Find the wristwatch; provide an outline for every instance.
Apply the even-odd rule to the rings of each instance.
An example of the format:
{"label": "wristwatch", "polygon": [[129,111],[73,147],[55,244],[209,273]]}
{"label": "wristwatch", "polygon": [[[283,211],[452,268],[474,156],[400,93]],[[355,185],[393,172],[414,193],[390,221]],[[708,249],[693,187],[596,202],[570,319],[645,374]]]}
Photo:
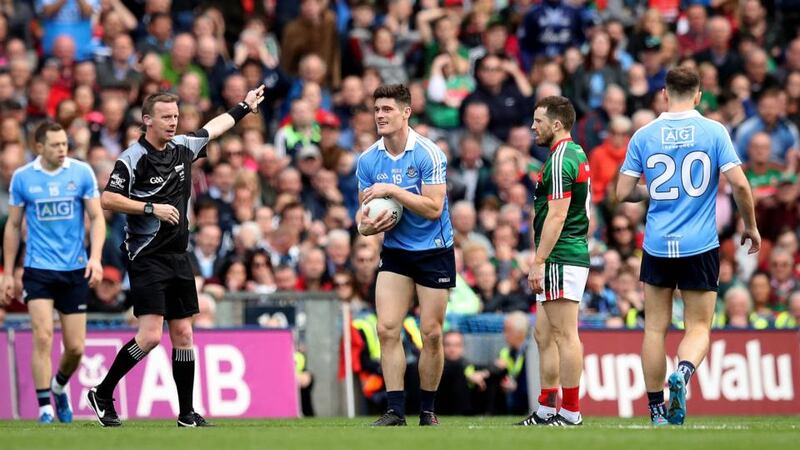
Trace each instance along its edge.
{"label": "wristwatch", "polygon": [[153,203],[147,202],[144,207],[144,214],[148,216],[153,215],[154,211]]}

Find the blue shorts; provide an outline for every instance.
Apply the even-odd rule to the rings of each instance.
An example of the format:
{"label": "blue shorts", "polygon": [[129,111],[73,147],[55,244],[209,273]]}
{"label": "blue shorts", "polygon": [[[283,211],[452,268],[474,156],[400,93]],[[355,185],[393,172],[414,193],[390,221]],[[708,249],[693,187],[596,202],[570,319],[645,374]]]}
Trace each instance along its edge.
{"label": "blue shorts", "polygon": [[25,267],[22,279],[23,285],[23,299],[26,303],[31,300],[42,299],[52,299],[54,303],[54,308],[64,314],[86,313],[89,292],[88,280],[84,278],[85,268],[72,271],[58,271]]}
{"label": "blue shorts", "polygon": [[455,287],[456,277],[454,247],[421,251],[410,251],[383,247],[378,271],[393,272],[413,279],[416,284],[431,288],[447,289]]}
{"label": "blue shorts", "polygon": [[677,287],[682,290],[712,291],[717,292],[719,287],[719,248],[714,249],[695,255],[685,257],[673,258],[657,257],[644,252],[641,266],[640,281],[653,286],[668,288],[673,288]]}

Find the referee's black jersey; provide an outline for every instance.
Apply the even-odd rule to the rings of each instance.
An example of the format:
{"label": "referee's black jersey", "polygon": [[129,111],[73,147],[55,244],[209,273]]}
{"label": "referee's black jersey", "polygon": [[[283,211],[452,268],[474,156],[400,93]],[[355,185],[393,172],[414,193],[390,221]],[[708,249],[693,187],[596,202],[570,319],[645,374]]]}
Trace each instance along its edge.
{"label": "referee's black jersey", "polygon": [[169,204],[175,207],[180,215],[180,222],[176,225],[161,221],[154,216],[138,215],[130,214],[127,218],[126,237],[122,249],[131,261],[137,257],[155,253],[181,253],[187,251],[189,238],[187,211],[191,190],[191,167],[194,160],[205,156],[205,147],[209,140],[208,132],[204,129],[186,135],[179,135],[170,140],[163,151],[156,150],[143,136],[120,155],[110,176],[106,191],[120,194],[137,201],[150,202],[154,204]]}

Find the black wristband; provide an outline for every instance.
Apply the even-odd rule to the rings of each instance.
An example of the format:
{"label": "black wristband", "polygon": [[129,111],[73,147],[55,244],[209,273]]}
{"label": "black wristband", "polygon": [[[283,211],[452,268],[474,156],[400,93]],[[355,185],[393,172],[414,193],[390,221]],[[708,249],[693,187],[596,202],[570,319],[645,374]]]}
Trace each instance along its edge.
{"label": "black wristband", "polygon": [[239,121],[248,114],[251,110],[249,106],[245,102],[241,102],[226,112],[234,118],[235,122]]}

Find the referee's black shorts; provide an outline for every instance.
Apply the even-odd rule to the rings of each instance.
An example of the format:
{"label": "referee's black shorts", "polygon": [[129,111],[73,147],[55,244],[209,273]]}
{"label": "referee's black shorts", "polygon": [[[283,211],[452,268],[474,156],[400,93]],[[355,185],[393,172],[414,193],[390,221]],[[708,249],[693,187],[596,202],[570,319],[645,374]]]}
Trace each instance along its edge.
{"label": "referee's black shorts", "polygon": [[198,301],[194,276],[188,253],[163,253],[147,255],[130,261],[128,270],[130,281],[130,293],[134,307],[134,313],[136,317],[149,314],[161,315],[167,320],[191,317],[199,312]]}
{"label": "referee's black shorts", "polygon": [[456,280],[455,265],[455,256],[453,247],[420,251],[410,251],[383,247],[381,253],[378,271],[393,272],[413,279],[415,283],[426,287],[444,289],[455,287]]}
{"label": "referee's black shorts", "polygon": [[715,248],[699,254],[685,257],[673,258],[657,257],[644,252],[641,266],[640,281],[653,286],[668,288],[678,288],[682,290],[711,291],[717,292],[719,285],[719,249]]}

